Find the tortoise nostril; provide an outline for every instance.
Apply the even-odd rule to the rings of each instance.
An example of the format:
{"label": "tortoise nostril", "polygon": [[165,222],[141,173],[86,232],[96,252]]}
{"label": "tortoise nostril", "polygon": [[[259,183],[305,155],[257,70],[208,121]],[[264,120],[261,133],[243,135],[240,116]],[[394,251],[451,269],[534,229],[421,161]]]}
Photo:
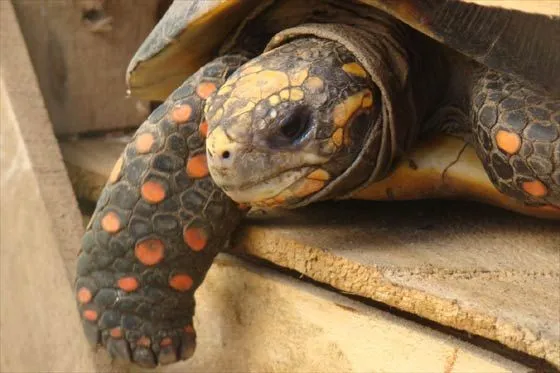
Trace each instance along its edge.
{"label": "tortoise nostril", "polygon": [[229,151],[224,151],[222,154],[222,158],[225,159],[229,159],[231,155]]}

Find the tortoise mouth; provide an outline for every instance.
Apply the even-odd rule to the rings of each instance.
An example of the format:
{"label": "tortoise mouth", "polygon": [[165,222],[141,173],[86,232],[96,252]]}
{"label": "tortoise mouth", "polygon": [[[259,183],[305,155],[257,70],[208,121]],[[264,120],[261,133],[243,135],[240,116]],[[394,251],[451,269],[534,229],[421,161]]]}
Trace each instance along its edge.
{"label": "tortoise mouth", "polygon": [[313,167],[300,167],[300,168],[288,170],[276,175],[239,185],[227,184],[221,184],[220,186],[229,197],[238,203],[249,204],[258,207],[276,207],[282,205],[287,205],[296,199],[301,199],[297,192],[297,188],[315,168]]}

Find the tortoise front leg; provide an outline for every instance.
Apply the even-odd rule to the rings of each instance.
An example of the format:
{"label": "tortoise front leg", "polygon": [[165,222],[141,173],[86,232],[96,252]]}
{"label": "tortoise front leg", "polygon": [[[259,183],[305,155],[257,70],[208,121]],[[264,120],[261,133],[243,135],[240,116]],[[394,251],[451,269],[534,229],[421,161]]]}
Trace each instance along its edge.
{"label": "tortoise front leg", "polygon": [[527,87],[524,83],[497,71],[484,70],[474,88],[472,108],[474,144],[490,178],[499,191],[508,195],[527,205],[534,206],[553,211],[560,212],[560,99],[537,89]]}
{"label": "tortoise front leg", "polygon": [[195,303],[193,294],[204,278],[215,256],[228,242],[230,235],[239,222],[242,214],[234,203],[217,188],[209,176],[205,156],[205,138],[207,125],[203,118],[204,102],[245,59],[238,56],[228,56],[219,58],[203,67],[172,94],[141,126],[118,160],[98,201],[97,206],[83,239],[78,261],[75,287],[78,306],[87,338],[92,344],[105,346],[112,357],[132,361],[142,366],[151,367],[189,358],[195,350],[195,333],[192,325]]}

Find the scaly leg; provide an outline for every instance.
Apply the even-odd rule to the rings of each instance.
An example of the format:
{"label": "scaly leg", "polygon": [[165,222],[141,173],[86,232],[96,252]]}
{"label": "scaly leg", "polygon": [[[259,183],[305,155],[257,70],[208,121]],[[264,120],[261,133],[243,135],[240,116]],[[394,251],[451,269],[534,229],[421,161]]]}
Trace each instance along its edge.
{"label": "scaly leg", "polygon": [[521,83],[506,75],[487,69],[480,77],[474,88],[472,111],[474,143],[491,180],[500,191],[530,205],[553,209],[560,209],[560,99],[548,95],[544,92],[526,87]]}
{"label": "scaly leg", "polygon": [[192,323],[195,304],[193,294],[204,278],[216,254],[227,245],[230,235],[239,222],[242,214],[236,205],[217,188],[209,176],[206,164],[205,147],[206,124],[203,115],[205,101],[224,81],[228,75],[246,61],[237,55],[219,58],[203,67],[172,94],[141,126],[115,166],[97,204],[95,212],[84,236],[77,266],[76,296],[86,335],[90,343],[104,345],[112,356],[149,367],[189,358],[194,352],[196,338]]}

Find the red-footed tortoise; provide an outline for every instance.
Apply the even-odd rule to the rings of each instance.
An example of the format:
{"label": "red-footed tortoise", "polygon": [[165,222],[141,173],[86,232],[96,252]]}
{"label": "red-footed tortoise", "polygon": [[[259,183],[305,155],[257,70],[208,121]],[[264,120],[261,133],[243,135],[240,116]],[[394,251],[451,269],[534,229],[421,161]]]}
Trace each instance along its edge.
{"label": "red-footed tortoise", "polygon": [[193,292],[202,282],[216,254],[228,244],[247,207],[296,207],[320,200],[346,198],[377,199],[407,199],[437,197],[477,199],[526,214],[560,219],[560,102],[558,90],[560,54],[557,47],[558,18],[443,0],[403,1],[286,0],[282,1],[193,0],[175,1],[132,60],[127,77],[132,94],[157,101],[168,97],[139,129],[112,171],[83,240],[77,268],[76,295],[86,334],[92,344],[105,346],[112,356],[149,367],[189,358],[195,349]]}

